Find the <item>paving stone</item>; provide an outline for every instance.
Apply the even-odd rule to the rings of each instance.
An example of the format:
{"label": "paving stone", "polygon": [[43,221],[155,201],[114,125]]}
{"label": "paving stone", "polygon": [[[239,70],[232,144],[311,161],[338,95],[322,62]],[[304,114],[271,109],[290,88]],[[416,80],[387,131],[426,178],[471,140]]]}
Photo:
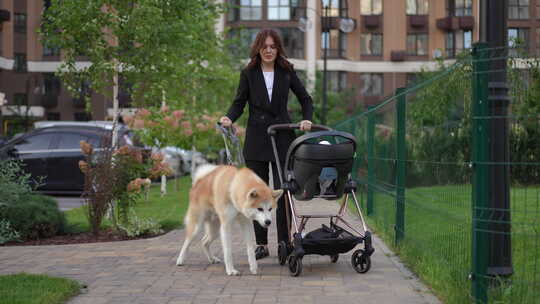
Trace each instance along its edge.
{"label": "paving stone", "polygon": [[[240,228],[233,229],[233,254],[236,269],[241,272],[242,276],[226,276],[223,264],[209,265],[199,246],[193,246],[183,267],[177,267],[175,263],[184,235],[184,230],[175,230],[156,238],[121,242],[51,246],[27,246],[3,247],[0,251],[0,274],[24,272],[45,274],[75,279],[88,286],[87,292],[70,300],[68,304],[116,304],[160,303],[169,304],[216,304],[237,303],[270,304],[285,303],[298,304],[341,303],[386,304],[401,303],[412,304],[421,303],[434,304],[439,302],[429,291],[401,265],[396,263],[396,258],[378,238],[374,239],[375,252],[372,258],[373,268],[366,274],[357,274],[350,265],[351,252],[341,255],[337,263],[330,263],[328,256],[305,256],[303,260],[303,273],[298,277],[290,277],[287,265],[281,267],[277,261],[276,231],[274,225],[269,232],[269,243],[271,256],[259,261],[258,275],[251,275]],[[329,213],[337,211],[336,206],[325,201],[303,204],[301,208],[306,213]],[[217,255],[222,255],[221,242],[215,241],[211,248]],[[320,227],[321,222],[314,219],[308,222],[308,230]],[[360,224],[353,219],[351,223]]]}

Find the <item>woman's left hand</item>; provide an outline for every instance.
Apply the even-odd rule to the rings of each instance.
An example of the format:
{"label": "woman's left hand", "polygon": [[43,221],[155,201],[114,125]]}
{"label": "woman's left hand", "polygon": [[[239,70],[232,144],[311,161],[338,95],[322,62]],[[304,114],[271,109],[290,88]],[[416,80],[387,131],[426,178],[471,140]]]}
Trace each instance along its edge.
{"label": "woman's left hand", "polygon": [[300,130],[303,131],[310,131],[311,129],[312,122],[308,120],[302,120],[299,124],[300,126]]}

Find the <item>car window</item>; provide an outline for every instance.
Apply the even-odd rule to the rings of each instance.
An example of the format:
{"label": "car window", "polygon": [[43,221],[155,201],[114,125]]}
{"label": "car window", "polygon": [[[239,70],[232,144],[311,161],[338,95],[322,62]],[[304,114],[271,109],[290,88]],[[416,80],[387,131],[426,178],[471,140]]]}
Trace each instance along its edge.
{"label": "car window", "polygon": [[72,133],[59,133],[60,136],[58,144],[58,149],[80,149],[80,141],[85,141],[89,143],[94,147],[99,146],[99,138],[96,136],[90,136],[86,134]]}
{"label": "car window", "polygon": [[43,134],[39,134],[27,137],[15,144],[14,148],[20,152],[32,151],[41,150],[48,150],[51,142],[55,134],[49,133],[45,133]]}

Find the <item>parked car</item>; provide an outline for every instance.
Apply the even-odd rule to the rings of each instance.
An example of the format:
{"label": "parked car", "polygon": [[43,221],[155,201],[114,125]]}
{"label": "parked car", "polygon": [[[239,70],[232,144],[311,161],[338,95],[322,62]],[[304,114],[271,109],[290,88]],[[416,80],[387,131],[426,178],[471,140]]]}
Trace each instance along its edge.
{"label": "parked car", "polygon": [[195,158],[196,166],[207,162],[207,161],[203,153],[196,151],[187,150],[171,146],[166,147],[158,150],[163,153],[165,157],[164,158],[165,160],[173,170],[177,170],[176,176],[182,176],[191,172],[192,160]]}
{"label": "parked car", "polygon": [[[84,177],[77,163],[84,158],[79,145],[81,140],[87,141],[95,147],[99,147],[103,136],[110,136],[112,131],[112,123],[106,122],[37,122],[34,130],[11,139],[0,147],[0,159],[17,159],[23,162],[25,171],[31,174],[33,180],[38,181],[43,176],[42,184],[37,190],[45,192],[66,192],[81,193],[84,188]],[[145,148],[138,144],[132,132],[127,127],[120,125],[118,135],[120,145],[130,145]]]}
{"label": "parked car", "polygon": [[1,147],[8,141],[8,137],[2,136],[0,136],[0,147]]}

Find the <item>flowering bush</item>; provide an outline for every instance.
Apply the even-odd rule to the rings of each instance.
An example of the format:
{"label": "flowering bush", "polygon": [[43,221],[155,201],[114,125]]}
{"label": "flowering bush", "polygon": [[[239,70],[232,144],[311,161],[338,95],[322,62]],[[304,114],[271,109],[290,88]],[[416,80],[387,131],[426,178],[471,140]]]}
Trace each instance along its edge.
{"label": "flowering bush", "polygon": [[[168,106],[164,106],[158,109],[140,109],[135,115],[123,117],[125,123],[136,131],[140,136],[142,141],[148,145],[167,146],[174,146],[189,150],[193,147],[197,150],[204,153],[208,156],[217,156],[219,149],[223,146],[221,143],[221,135],[215,126],[222,114],[217,112],[213,113],[204,112],[200,113],[189,113],[184,110],[171,110]],[[242,128],[237,128],[238,135],[243,135],[246,131]]]}
{"label": "flowering bush", "polygon": [[79,167],[85,176],[85,195],[87,203],[87,214],[93,233],[97,234],[103,217],[112,202],[116,201],[116,212],[112,218],[117,228],[119,223],[125,226],[129,224],[129,210],[140,198],[142,189],[148,189],[151,183],[150,178],[163,175],[169,175],[173,172],[163,160],[163,156],[153,153],[149,158],[141,150],[126,145],[115,150],[105,143],[98,153],[88,142],[80,141],[80,147],[87,160],[79,162]]}

